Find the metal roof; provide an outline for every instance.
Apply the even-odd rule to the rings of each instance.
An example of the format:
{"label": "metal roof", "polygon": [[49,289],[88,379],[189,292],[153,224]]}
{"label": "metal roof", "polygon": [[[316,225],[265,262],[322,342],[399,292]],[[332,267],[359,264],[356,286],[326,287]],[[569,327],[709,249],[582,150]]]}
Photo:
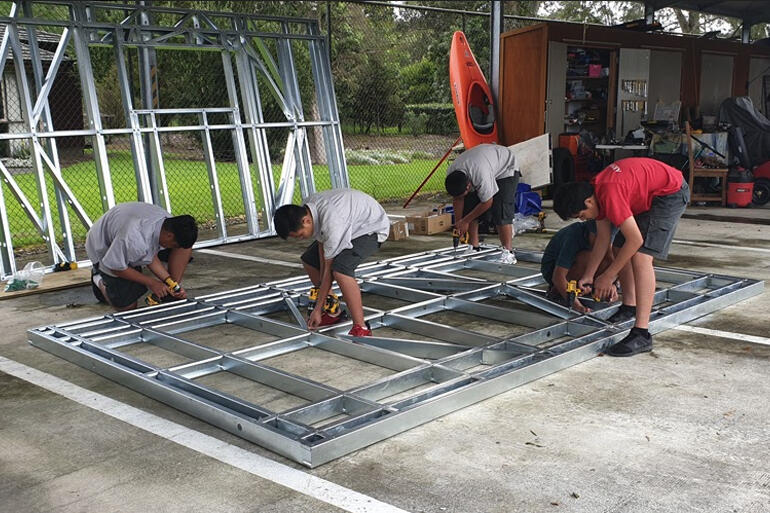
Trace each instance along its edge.
{"label": "metal roof", "polygon": [[770,3],[766,0],[679,0],[675,1],[665,0],[646,0],[645,4],[657,10],[669,7],[718,15],[727,16],[743,20],[749,24],[753,24],[770,22]]}
{"label": "metal roof", "polygon": [[[36,34],[39,46],[41,43],[50,48],[52,43],[58,45],[61,36],[57,34],[54,34],[41,31],[37,31]],[[24,60],[30,60],[31,56],[28,44],[28,35],[26,30],[19,30],[19,38]],[[41,47],[38,49],[39,53],[40,59],[44,61],[53,61],[54,52],[47,50]],[[4,37],[6,25],[0,25],[0,40]],[[13,54],[9,50],[8,59],[13,59]],[[64,60],[69,60],[65,53]]]}

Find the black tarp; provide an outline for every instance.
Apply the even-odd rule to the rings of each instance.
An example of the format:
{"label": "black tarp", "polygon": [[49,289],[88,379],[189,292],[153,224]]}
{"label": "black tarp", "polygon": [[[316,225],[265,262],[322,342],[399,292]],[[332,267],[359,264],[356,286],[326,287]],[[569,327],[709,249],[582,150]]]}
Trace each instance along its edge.
{"label": "black tarp", "polygon": [[733,97],[723,101],[720,107],[718,122],[742,127],[743,136],[748,152],[752,167],[770,160],[770,122],[762,113],[755,109],[750,97]]}

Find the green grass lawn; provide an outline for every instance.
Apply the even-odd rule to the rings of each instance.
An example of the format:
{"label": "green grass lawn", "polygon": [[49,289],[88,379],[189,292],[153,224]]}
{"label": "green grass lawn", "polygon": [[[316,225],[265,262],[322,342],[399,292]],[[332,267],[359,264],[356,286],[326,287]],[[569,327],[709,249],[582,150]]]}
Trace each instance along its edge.
{"label": "green grass lawn", "polygon": [[[381,201],[408,198],[437,162],[430,160],[415,160],[406,164],[378,165],[349,165],[348,169],[351,187],[362,190]],[[207,170],[204,162],[169,158],[164,161],[170,200],[174,212],[192,214],[201,224],[215,220]],[[95,165],[90,159],[67,167],[62,170],[64,178],[92,221],[103,214]],[[115,198],[118,203],[136,200],[136,188],[133,162],[129,151],[109,151],[109,160]],[[3,192],[15,249],[42,243],[42,239],[5,183]],[[228,162],[219,162],[217,169],[224,212],[227,219],[244,215],[241,187],[236,164]],[[35,174],[28,173],[13,176],[33,206],[39,205]],[[318,191],[330,188],[328,166],[316,165],[313,169]],[[441,167],[421,191],[425,193],[443,191],[444,171]],[[86,230],[70,209],[70,216],[74,240],[81,241],[85,238]],[[58,231],[58,213],[51,180],[47,177],[49,200]],[[252,183],[259,211],[262,208],[256,168],[252,167]],[[280,180],[280,165],[273,165],[275,184]],[[299,185],[295,189],[294,202],[300,201]]]}

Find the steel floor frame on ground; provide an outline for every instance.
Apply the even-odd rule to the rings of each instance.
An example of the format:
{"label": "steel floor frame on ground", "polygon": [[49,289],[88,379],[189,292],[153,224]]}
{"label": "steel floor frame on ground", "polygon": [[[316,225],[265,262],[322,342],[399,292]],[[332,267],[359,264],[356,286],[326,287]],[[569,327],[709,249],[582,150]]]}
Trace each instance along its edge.
{"label": "steel floor frame on ground", "polygon": [[[37,328],[28,331],[29,343],[311,468],[466,406],[589,359],[625,336],[633,323],[613,324],[606,321],[620,306],[588,302],[594,311],[583,316],[545,298],[545,284],[537,266],[542,254],[517,250],[520,265],[498,265],[499,248],[488,248],[472,256],[456,256],[450,247],[369,263],[358,268],[357,276],[363,293],[407,303],[385,311],[366,307],[366,317],[375,334],[369,338],[348,337],[350,322],[311,332],[306,327],[303,313],[310,284],[306,277],[286,279],[133,311]],[[658,283],[649,331],[655,334],[763,292],[762,281],[669,268],[655,268]],[[267,364],[265,360],[313,348],[389,370],[393,374],[344,390]],[[279,412],[195,381],[223,371],[303,400],[303,404]],[[278,339],[228,352],[182,338],[180,334],[231,323]],[[474,319],[529,329],[528,333],[499,337],[423,318],[441,312],[469,315]],[[120,350],[145,343],[191,360],[169,368],[149,363]],[[381,328],[403,331],[415,339],[377,336]]]}

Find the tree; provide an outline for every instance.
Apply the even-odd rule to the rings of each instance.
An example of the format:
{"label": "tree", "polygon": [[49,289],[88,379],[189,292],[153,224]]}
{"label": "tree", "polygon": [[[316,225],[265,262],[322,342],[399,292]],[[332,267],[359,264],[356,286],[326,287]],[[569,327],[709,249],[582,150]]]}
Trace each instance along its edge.
{"label": "tree", "polygon": [[644,7],[642,2],[624,1],[545,1],[542,7],[542,12],[550,18],[573,22],[592,23],[607,25],[614,25],[642,18],[644,14]]}

